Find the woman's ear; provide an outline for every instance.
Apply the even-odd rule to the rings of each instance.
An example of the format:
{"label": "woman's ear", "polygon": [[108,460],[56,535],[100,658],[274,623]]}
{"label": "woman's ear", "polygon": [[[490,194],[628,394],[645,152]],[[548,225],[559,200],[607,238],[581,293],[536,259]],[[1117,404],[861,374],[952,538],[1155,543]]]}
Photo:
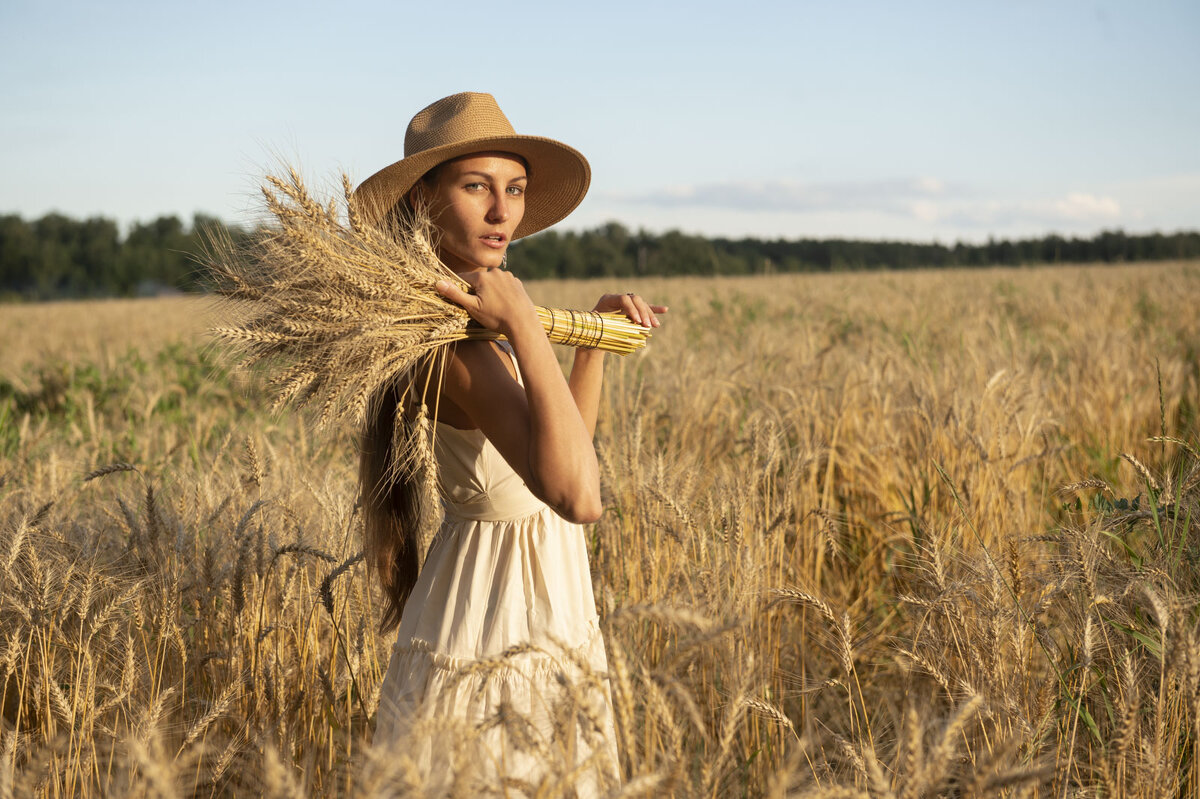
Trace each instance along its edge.
{"label": "woman's ear", "polygon": [[405,197],[406,202],[411,209],[419,212],[428,210],[428,197],[424,185],[422,181],[418,181],[409,191]]}

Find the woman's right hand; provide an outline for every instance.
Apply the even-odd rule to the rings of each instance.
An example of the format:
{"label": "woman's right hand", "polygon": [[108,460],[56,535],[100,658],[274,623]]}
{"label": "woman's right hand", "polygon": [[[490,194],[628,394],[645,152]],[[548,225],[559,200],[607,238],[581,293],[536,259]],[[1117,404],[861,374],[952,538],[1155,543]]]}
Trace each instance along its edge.
{"label": "woman's right hand", "polygon": [[525,291],[521,281],[511,273],[500,269],[490,268],[458,275],[472,288],[470,294],[448,281],[437,281],[434,288],[445,298],[461,306],[478,322],[487,329],[494,330],[510,338],[516,329],[531,324],[540,327],[534,304]]}

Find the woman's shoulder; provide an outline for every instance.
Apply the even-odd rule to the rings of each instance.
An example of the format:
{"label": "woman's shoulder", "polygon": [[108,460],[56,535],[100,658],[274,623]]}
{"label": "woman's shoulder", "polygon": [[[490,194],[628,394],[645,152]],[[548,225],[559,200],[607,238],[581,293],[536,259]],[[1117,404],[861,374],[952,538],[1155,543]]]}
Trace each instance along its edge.
{"label": "woman's shoulder", "polygon": [[474,429],[480,425],[468,410],[486,408],[506,387],[509,391],[518,381],[515,362],[507,349],[493,341],[461,341],[450,347],[441,377],[440,394],[437,403],[437,421],[461,430]]}
{"label": "woman's shoulder", "polygon": [[502,366],[512,380],[518,380],[518,375],[512,350],[506,341],[500,340],[493,341],[485,340],[467,340],[457,342],[450,346],[448,354],[448,367],[465,370],[470,377],[498,377],[495,366]]}

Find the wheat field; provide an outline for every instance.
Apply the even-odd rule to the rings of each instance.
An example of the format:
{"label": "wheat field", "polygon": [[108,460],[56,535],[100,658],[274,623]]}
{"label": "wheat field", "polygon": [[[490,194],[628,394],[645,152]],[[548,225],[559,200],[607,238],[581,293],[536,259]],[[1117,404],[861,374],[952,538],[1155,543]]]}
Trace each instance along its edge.
{"label": "wheat field", "polygon": [[[1200,407],[1200,263],[1155,265],[627,281],[618,287],[586,282],[528,284],[539,304],[588,308],[601,289],[635,290],[672,308],[646,352],[608,360],[598,439],[607,512],[590,532],[593,576],[607,649],[623,776],[611,796],[930,797],[1200,797]],[[361,558],[355,499],[357,455],[351,430],[316,435],[297,413],[271,414],[260,376],[237,373],[206,336],[212,305],[200,298],[0,306],[0,796],[472,796],[471,730],[429,730],[464,767],[448,784],[423,784],[406,752],[371,747],[371,728],[392,641],[377,634],[378,602]],[[541,785],[507,784],[508,795],[570,796],[571,773],[551,763]],[[533,741],[530,750],[553,761],[556,749]],[[555,723],[578,723],[569,707]]]}

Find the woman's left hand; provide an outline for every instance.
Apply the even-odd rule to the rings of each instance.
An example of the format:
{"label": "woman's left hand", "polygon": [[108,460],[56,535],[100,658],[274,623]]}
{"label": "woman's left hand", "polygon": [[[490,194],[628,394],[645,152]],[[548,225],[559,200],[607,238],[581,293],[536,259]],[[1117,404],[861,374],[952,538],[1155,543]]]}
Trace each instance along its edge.
{"label": "woman's left hand", "polygon": [[630,320],[645,327],[659,327],[661,323],[657,315],[665,313],[669,310],[667,306],[650,304],[640,296],[633,293],[624,294],[605,294],[597,302],[593,310],[598,312],[623,311]]}

